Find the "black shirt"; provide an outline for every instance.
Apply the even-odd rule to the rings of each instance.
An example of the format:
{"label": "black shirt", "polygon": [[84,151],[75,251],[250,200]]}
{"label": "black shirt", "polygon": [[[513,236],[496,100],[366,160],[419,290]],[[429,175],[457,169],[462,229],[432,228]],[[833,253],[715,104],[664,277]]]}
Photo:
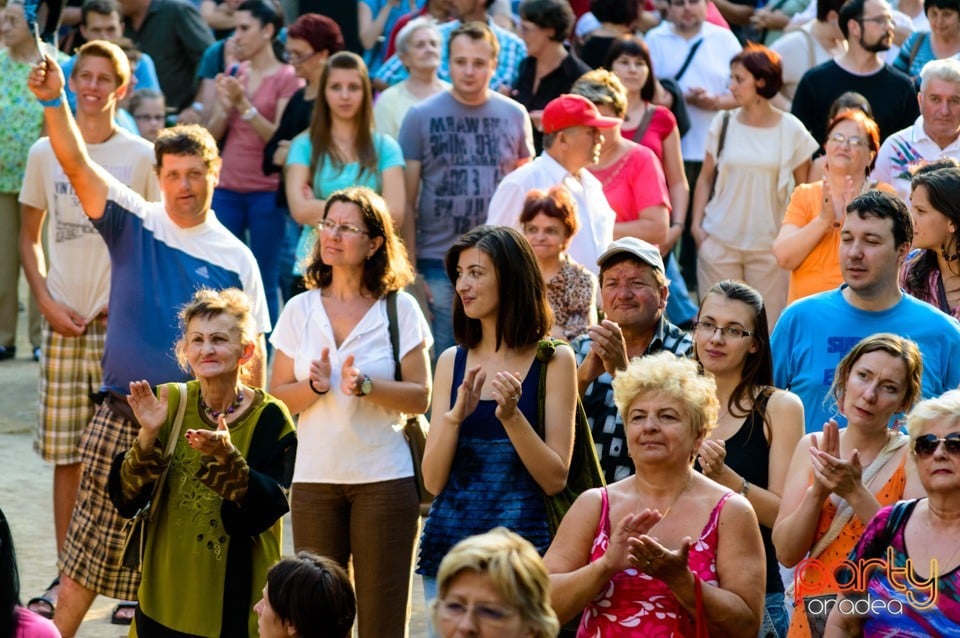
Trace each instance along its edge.
{"label": "black shirt", "polygon": [[[543,109],[550,101],[563,94],[568,93],[574,82],[585,73],[592,69],[581,60],[570,52],[563,60],[559,66],[541,79],[536,91],[532,91],[535,80],[537,60],[533,57],[529,56],[522,60],[519,66],[518,75],[513,87],[514,91],[513,98],[524,106],[528,112]],[[537,156],[542,152],[542,132],[534,127],[534,142]]]}
{"label": "black shirt", "polygon": [[275,132],[264,148],[262,169],[265,176],[278,172],[281,176],[280,184],[277,192],[276,203],[279,208],[288,208],[286,197],[282,166],[276,166],[273,162],[273,157],[280,141],[288,141],[309,128],[311,116],[315,100],[305,100],[305,88],[300,88],[290,98]]}

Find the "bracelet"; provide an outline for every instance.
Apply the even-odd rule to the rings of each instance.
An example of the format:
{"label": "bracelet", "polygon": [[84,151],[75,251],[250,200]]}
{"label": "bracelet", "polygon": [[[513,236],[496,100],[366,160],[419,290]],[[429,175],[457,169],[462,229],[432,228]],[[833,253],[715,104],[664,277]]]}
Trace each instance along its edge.
{"label": "bracelet", "polygon": [[308,384],[311,390],[316,394],[321,396],[327,394],[329,391],[329,387],[325,390],[321,391],[314,383],[314,381],[311,377],[308,381]]}
{"label": "bracelet", "polygon": [[243,121],[250,121],[255,118],[258,114],[258,110],[255,106],[251,105],[250,108],[243,112],[239,118]]}
{"label": "bracelet", "polygon": [[38,100],[41,105],[45,108],[59,107],[63,102],[64,95],[62,91],[58,96],[52,99],[48,100]]}
{"label": "bracelet", "polygon": [[198,113],[202,113],[203,112],[205,107],[203,103],[198,101],[194,101],[191,105],[190,108],[191,108]]}
{"label": "bracelet", "polygon": [[747,497],[750,486],[749,482],[748,482],[744,477],[742,486],[739,493],[743,496]]}

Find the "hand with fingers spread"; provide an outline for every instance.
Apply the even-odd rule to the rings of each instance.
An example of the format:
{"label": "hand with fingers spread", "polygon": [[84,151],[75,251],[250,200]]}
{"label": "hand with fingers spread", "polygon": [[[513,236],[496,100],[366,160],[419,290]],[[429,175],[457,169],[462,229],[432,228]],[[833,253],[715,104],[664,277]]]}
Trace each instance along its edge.
{"label": "hand with fingers spread", "polygon": [[319,359],[311,361],[309,379],[312,388],[316,392],[325,393],[330,389],[332,371],[329,354],[329,348],[325,347],[322,351]]}
{"label": "hand with fingers spread", "polygon": [[519,372],[510,373],[501,371],[497,372],[492,382],[493,390],[493,397],[498,405],[495,411],[496,417],[502,421],[511,417],[516,411],[522,392],[522,378]]}
{"label": "hand with fingers spread", "polygon": [[468,416],[473,413],[479,403],[482,388],[485,381],[485,373],[481,369],[481,365],[476,365],[465,372],[463,381],[458,388],[455,402],[453,406],[446,414],[447,418],[453,423],[460,424]]}
{"label": "hand with fingers spread", "polygon": [[671,550],[659,543],[656,538],[645,534],[635,538],[629,538],[629,549],[633,566],[656,578],[660,579],[670,586],[681,583],[689,571],[688,562],[692,539],[686,536],[682,541],[681,546],[678,550]]}
{"label": "hand with fingers spread", "polygon": [[621,519],[610,536],[608,548],[601,559],[608,565],[610,572],[619,572],[631,568],[638,567],[638,559],[631,546],[631,541],[646,533],[663,518],[657,510],[645,509],[638,513],[631,513]]}
{"label": "hand with fingers spread", "polygon": [[129,387],[130,392],[126,398],[141,427],[137,437],[141,449],[148,452],[153,446],[161,427],[166,423],[168,415],[168,386],[160,386],[159,391],[159,397],[154,394],[150,385],[146,380],[130,382]]}
{"label": "hand with fingers spread", "polygon": [[590,352],[598,357],[602,362],[604,371],[614,376],[617,370],[627,369],[628,359],[626,343],[619,325],[612,321],[604,319],[600,324],[589,327],[588,333],[592,341]]}
{"label": "hand with fingers spread", "polygon": [[719,475],[725,466],[725,458],[726,454],[725,441],[721,440],[719,441],[707,439],[702,442],[699,451],[699,463],[703,474],[708,477],[714,480],[718,480]]}
{"label": "hand with fingers spread", "polygon": [[229,431],[224,413],[218,416],[218,426],[216,431],[204,429],[188,429],[185,434],[186,439],[191,447],[206,456],[212,456],[222,463],[233,449]]}

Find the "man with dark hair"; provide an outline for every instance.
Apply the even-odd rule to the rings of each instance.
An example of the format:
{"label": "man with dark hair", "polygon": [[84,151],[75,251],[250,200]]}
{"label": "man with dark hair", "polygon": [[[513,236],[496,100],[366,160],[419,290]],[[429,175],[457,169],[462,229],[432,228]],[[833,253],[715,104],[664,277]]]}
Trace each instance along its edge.
{"label": "man with dark hair", "polygon": [[816,65],[822,64],[844,53],[846,47],[843,35],[839,27],[839,10],[845,0],[815,0],[817,8],[815,19],[796,30],[785,34],[770,45],[770,49],[781,55],[783,74],[783,85],[774,103],[779,107],[789,111],[798,85],[804,74]]}
{"label": "man with dark hair", "polygon": [[802,121],[817,141],[823,143],[827,123],[825,116],[834,100],[845,92],[854,91],[866,97],[872,108],[882,139],[911,124],[919,114],[915,88],[911,78],[885,63],[883,55],[893,45],[894,27],[892,12],[885,0],[848,0],[841,8],[838,15],[838,26],[847,42],[847,51],[835,59],[814,67],[805,74],[798,85],[792,102],[792,113]]}
{"label": "man with dark hair", "polygon": [[212,32],[193,4],[184,0],[119,0],[125,23],[124,34],[143,52],[152,56],[155,61],[161,89],[165,96],[167,106],[180,111],[191,105],[196,87],[196,73],[199,62],[206,48],[214,42]]}
{"label": "man with dark hair", "polygon": [[533,155],[532,128],[525,109],[514,101],[490,89],[489,82],[496,64],[498,42],[492,30],[482,22],[469,22],[454,29],[448,44],[452,87],[411,107],[404,118],[398,139],[406,161],[405,178],[407,203],[401,231],[409,256],[428,285],[436,354],[454,344],[451,314],[453,289],[443,265],[443,258],[448,248],[459,235],[484,222],[489,201],[501,179]]}
{"label": "man with dark hair", "polygon": [[791,390],[800,397],[805,406],[806,432],[820,431],[827,419],[843,420],[833,407],[826,405],[835,367],[846,353],[864,337],[881,332],[890,332],[916,341],[924,356],[923,397],[936,396],[960,384],[960,323],[932,306],[902,292],[898,284],[898,273],[913,240],[913,227],[909,211],[897,196],[871,189],[849,203],[841,232],[840,263],[845,283],[838,289],[804,298],[787,307],[777,324],[771,339],[775,387]]}
{"label": "man with dark hair", "polygon": [[[56,160],[48,138],[42,138],[31,147],[20,197],[21,209],[20,255],[25,277],[44,317],[37,434],[33,447],[45,461],[54,463],[53,510],[58,555],[62,549],[76,500],[81,471],[79,441],[96,408],[89,395],[101,382],[111,259],[106,246],[83,211],[64,172]],[[160,199],[151,143],[116,126],[114,119],[117,105],[130,87],[130,70],[125,53],[114,44],[103,40],[91,40],[77,51],[69,83],[82,97],[77,109],[77,126],[93,160],[126,186],[152,202]],[[33,610],[52,618],[56,601],[56,587],[28,603]],[[105,76],[113,79],[113,86],[106,89],[99,79]],[[44,217],[51,214],[43,243]],[[44,242],[49,260],[44,257]]]}
{"label": "man with dark hair", "polygon": [[[95,413],[80,442],[81,473],[77,501],[58,566],[62,574],[61,590],[54,619],[65,638],[72,637],[97,593],[122,600],[136,599],[140,572],[122,566],[124,524],[108,496],[107,479],[113,459],[133,446],[138,428],[126,399],[130,383],[143,379],[152,384],[188,380],[170,347],[179,335],[177,313],[198,288],[240,288],[249,293],[259,333],[271,329],[259,270],[250,250],[217,221],[210,208],[220,166],[216,143],[206,130],[196,125],[165,129],[158,137],[155,148],[162,203],[148,203],[92,161],[62,96],[64,75],[49,56],[30,73],[29,86],[42,105],[51,147],[83,210],[108,247],[111,269],[108,321],[103,360],[103,382]],[[261,333],[252,362],[250,384],[263,387],[264,344]]]}
{"label": "man with dark hair", "polygon": [[[438,76],[445,81],[452,81],[452,75],[449,67],[450,45],[454,32],[462,25],[471,22],[479,22],[488,26],[497,41],[497,54],[495,68],[488,81],[491,89],[513,86],[520,62],[527,56],[526,45],[517,35],[497,25],[488,12],[494,0],[450,0],[450,6],[455,19],[437,26],[441,37],[441,60]],[[377,71],[375,77],[379,86],[389,87],[407,78],[408,74],[398,55],[394,54]]]}
{"label": "man with dark hair", "polygon": [[686,357],[694,350],[692,337],[668,321],[664,314],[669,293],[662,260],[657,247],[637,238],[627,237],[613,242],[598,258],[600,292],[605,319],[571,343],[578,361],[578,389],[590,424],[602,468],[608,484],[635,473],[628,453],[622,417],[613,401],[612,381],[618,370],[623,370],[633,358],[665,351]]}
{"label": "man with dark hair", "polygon": [[[81,9],[81,19],[79,30],[85,41],[102,40],[118,44],[123,34],[123,28],[119,6],[116,0],[85,0]],[[142,52],[133,72],[136,90],[147,89],[159,91],[160,86],[153,60],[148,54]],[[69,83],[65,90],[70,107],[76,113],[77,109],[76,95]],[[76,55],[62,65],[64,75],[70,78],[76,59]],[[137,134],[136,124],[131,120],[125,123],[123,127]]]}

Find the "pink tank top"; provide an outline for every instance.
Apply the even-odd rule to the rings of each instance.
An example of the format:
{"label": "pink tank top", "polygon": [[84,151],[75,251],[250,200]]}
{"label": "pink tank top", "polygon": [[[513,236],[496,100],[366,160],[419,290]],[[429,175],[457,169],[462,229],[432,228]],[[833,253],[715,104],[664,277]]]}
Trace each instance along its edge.
{"label": "pink tank top", "polygon": [[[576,638],[592,638],[597,637],[694,636],[694,623],[664,582],[636,569],[627,569],[616,574],[605,589],[585,608]],[[698,575],[705,584],[718,585],[716,570],[716,549],[718,541],[718,525],[720,513],[724,504],[734,492],[728,492],[719,499],[699,537],[691,548],[688,561],[689,568]],[[607,550],[610,535],[609,502],[606,488],[601,488],[602,510],[590,557],[591,562],[598,560]]]}

